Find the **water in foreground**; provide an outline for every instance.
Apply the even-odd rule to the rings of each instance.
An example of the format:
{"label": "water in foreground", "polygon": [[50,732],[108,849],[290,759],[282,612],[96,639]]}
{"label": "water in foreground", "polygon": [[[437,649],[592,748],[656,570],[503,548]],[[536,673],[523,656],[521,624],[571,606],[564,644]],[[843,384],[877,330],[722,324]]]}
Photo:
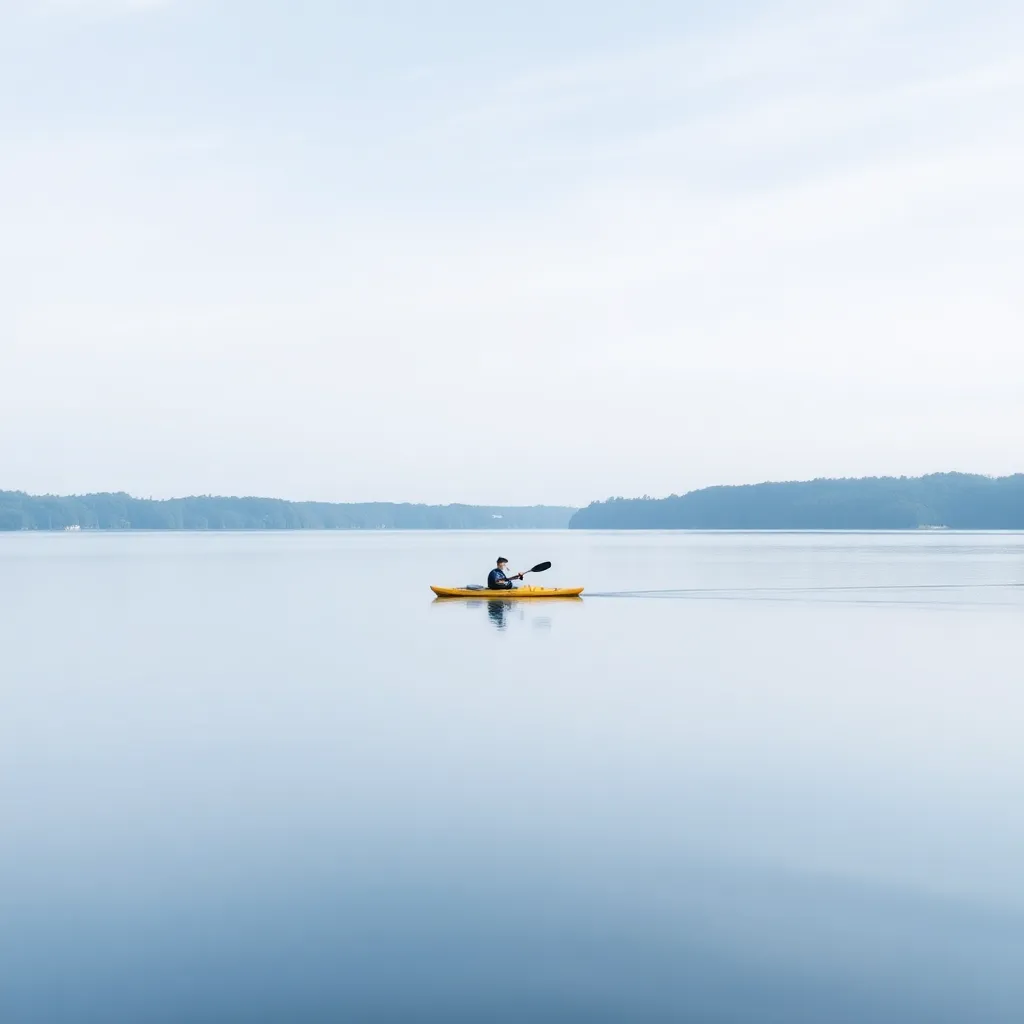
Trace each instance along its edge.
{"label": "water in foreground", "polygon": [[[1024,535],[387,533],[0,536],[0,1019],[16,1024],[295,1022],[894,1022],[1016,1023],[1024,1018],[1024,689],[1019,658],[1024,608]],[[549,557],[556,567],[536,582],[587,586],[581,603],[434,602],[427,586],[480,580],[499,553],[524,566]]]}

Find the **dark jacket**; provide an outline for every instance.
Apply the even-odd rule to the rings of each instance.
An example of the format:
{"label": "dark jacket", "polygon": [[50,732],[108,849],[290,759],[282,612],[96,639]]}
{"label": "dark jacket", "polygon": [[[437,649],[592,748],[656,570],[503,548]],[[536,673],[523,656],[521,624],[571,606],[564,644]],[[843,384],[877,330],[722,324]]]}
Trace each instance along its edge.
{"label": "dark jacket", "polygon": [[496,590],[501,589],[510,589],[512,584],[505,574],[503,570],[499,568],[495,568],[490,571],[487,578],[487,588]]}

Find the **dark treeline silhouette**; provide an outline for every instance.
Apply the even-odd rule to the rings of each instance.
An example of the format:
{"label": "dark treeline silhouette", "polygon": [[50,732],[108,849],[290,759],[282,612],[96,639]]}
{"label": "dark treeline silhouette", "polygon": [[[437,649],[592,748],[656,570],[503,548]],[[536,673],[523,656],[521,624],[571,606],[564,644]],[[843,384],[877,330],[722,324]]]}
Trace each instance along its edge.
{"label": "dark treeline silhouette", "polygon": [[717,486],[665,498],[610,499],[579,510],[569,522],[572,529],[770,529],[903,530],[933,526],[957,529],[1024,529],[1024,473],[1000,478],[954,473],[908,478],[821,479],[803,482],[765,483],[741,486]]}
{"label": "dark treeline silhouette", "polygon": [[65,497],[55,496],[30,496],[23,492],[0,492],[0,530],[62,530],[66,528],[99,529],[194,530],[311,529],[558,529],[566,527],[574,508],[545,506],[521,507],[492,507],[461,505],[438,506],[384,503],[338,504],[315,502],[292,502],[268,498],[206,496],[164,500],[137,499],[123,493],[107,493]]}

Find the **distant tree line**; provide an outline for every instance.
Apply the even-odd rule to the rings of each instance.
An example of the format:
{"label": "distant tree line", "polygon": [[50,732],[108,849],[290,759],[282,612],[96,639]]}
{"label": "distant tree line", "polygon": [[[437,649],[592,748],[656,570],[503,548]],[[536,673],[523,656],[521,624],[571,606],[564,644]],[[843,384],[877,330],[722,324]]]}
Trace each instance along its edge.
{"label": "distant tree line", "polygon": [[316,502],[292,502],[268,498],[199,496],[165,500],[136,499],[125,493],[105,493],[76,496],[33,496],[20,492],[0,491],[0,530],[62,530],[75,527],[85,530],[162,530],[393,529],[565,529],[574,509],[550,506],[502,507],[378,503],[340,504]]}
{"label": "distant tree line", "polygon": [[664,498],[613,498],[576,511],[569,524],[574,529],[747,529],[898,530],[938,527],[957,529],[1024,529],[1024,473],[1000,478],[955,473],[910,478],[882,477],[855,479],[821,479],[803,482],[765,483],[741,486],[716,486]]}

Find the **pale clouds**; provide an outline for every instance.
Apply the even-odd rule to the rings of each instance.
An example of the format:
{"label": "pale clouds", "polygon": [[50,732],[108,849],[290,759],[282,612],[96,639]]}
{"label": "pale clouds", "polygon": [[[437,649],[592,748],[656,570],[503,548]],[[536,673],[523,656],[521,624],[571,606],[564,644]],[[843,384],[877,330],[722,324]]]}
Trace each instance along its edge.
{"label": "pale clouds", "polygon": [[[349,83],[331,63],[315,69],[315,90],[285,78],[231,119],[209,116],[205,91],[130,133],[81,122],[53,138],[0,137],[0,207],[10,231],[0,261],[14,298],[0,299],[0,431],[21,440],[2,455],[0,483],[44,489],[124,487],[150,493],[210,490],[336,498],[584,501],[611,493],[662,493],[713,482],[958,468],[997,472],[1019,469],[1024,422],[1024,314],[1017,284],[1024,222],[1023,66],[1004,15],[983,6],[944,25],[915,4],[791,6],[784,17],[739,18],[624,50],[611,37],[596,51],[543,60],[518,52],[518,66],[462,82],[462,69],[425,61],[408,94],[385,98],[401,68]],[[505,392],[516,396],[507,424],[481,431],[470,414]],[[192,96],[191,66],[168,78]]]}
{"label": "pale clouds", "polygon": [[175,0],[21,0],[24,9],[50,14],[85,15],[135,14],[153,11],[169,6]]}

